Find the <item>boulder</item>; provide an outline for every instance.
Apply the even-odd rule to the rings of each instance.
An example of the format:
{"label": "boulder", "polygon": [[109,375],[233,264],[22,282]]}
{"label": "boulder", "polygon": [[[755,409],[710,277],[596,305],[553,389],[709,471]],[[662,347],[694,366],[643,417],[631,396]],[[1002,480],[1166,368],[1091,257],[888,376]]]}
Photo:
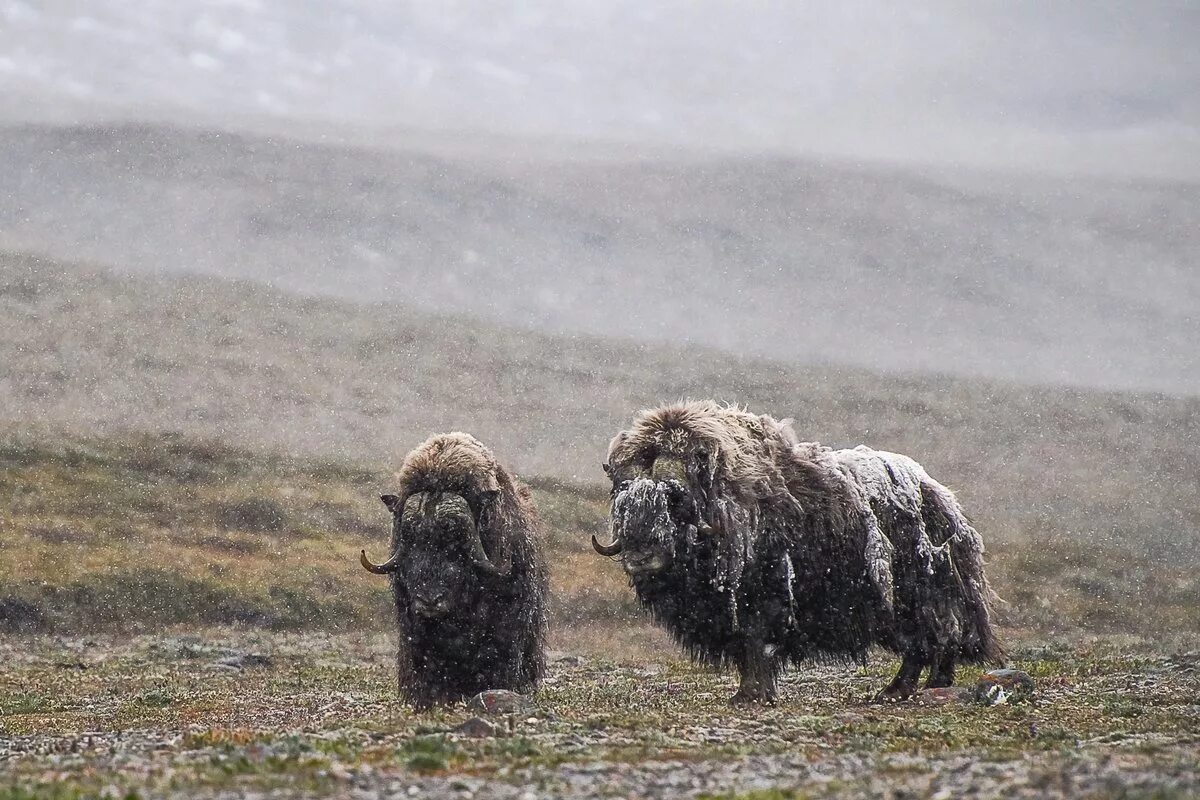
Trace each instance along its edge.
{"label": "boulder", "polygon": [[1026,700],[1033,695],[1035,688],[1032,677],[1024,671],[1012,669],[997,669],[985,673],[979,680],[972,691],[975,702],[987,705],[995,705]]}

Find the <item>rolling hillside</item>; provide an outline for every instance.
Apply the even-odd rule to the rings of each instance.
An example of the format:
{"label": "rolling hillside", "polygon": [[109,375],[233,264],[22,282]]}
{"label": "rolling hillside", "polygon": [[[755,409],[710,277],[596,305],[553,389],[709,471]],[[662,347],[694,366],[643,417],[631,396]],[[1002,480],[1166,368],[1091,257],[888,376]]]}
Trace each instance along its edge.
{"label": "rolling hillside", "polygon": [[521,473],[596,484],[608,440],[639,408],[680,397],[710,396],[795,420],[800,435],[840,447],[862,443],[915,455],[936,476],[956,488],[991,542],[1072,540],[1101,547],[1119,542],[1155,559],[1198,558],[1200,520],[1200,398],[1033,387],[949,377],[900,377],[850,370],[793,366],[698,348],[670,348],[580,336],[546,335],[387,304],[369,306],[284,293],[249,284],[209,278],[126,276],[12,254],[0,258],[0,408],[8,427],[100,436],[168,430],[267,451],[336,458],[385,469],[431,432],[458,428],[477,433]]}
{"label": "rolling hillside", "polygon": [[543,148],[414,148],[370,149],[145,125],[63,127],[28,125],[0,130],[0,247],[150,273],[209,273],[273,285],[286,291],[467,315],[540,330],[704,345],[794,363],[839,363],[895,372],[929,371],[1031,382],[1199,394],[1200,274],[1194,264],[1200,245],[1200,184],[1052,178],[759,157],[727,158]]}

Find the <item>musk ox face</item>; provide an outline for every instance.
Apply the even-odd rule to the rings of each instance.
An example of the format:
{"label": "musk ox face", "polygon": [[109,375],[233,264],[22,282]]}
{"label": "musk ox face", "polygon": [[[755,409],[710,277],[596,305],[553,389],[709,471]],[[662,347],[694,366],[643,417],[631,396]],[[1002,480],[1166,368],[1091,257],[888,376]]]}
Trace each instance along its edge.
{"label": "musk ox face", "polygon": [[410,496],[394,523],[399,527],[397,539],[405,553],[395,574],[407,591],[414,614],[422,617],[435,618],[449,615],[456,603],[464,597],[470,575],[468,571],[469,542],[475,535],[474,518],[469,505],[462,496],[450,493],[423,492]]}
{"label": "musk ox face", "polygon": [[664,571],[669,568],[682,548],[694,543],[699,531],[707,531],[706,510],[711,490],[711,450],[708,444],[682,430],[663,431],[655,440],[629,456],[605,467],[613,481],[612,519],[613,544],[605,546],[594,540],[593,545],[601,555],[622,555],[624,570],[632,577],[641,577]]}
{"label": "musk ox face", "polygon": [[383,565],[374,565],[362,556],[362,565],[372,572],[393,574],[408,596],[412,612],[420,618],[436,619],[470,612],[461,604],[473,594],[469,590],[490,578],[507,576],[512,563],[493,563],[484,550],[479,532],[479,518],[487,513],[486,506],[495,499],[491,494],[484,494],[478,502],[482,508],[477,512],[462,494],[449,491],[423,491],[412,494],[404,501],[392,494],[381,497],[393,515],[394,556]]}

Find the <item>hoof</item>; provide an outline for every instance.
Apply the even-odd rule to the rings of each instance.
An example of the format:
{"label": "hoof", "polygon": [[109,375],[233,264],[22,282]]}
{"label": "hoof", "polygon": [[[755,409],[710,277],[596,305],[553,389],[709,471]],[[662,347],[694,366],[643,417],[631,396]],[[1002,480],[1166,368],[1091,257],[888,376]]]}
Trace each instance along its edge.
{"label": "hoof", "polygon": [[907,700],[914,694],[915,688],[889,686],[876,694],[870,702],[876,704],[899,702]]}
{"label": "hoof", "polygon": [[760,692],[740,690],[729,700],[731,706],[740,707],[755,705],[766,706],[775,706],[777,701],[775,696]]}

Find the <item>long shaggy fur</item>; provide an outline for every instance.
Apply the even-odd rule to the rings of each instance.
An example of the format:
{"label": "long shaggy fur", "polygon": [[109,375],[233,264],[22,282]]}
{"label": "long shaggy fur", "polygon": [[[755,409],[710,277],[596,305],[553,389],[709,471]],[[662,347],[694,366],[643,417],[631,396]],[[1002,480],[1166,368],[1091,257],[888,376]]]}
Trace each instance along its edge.
{"label": "long shaggy fur", "polygon": [[670,564],[663,572],[630,575],[639,600],[693,657],[706,663],[739,667],[745,699],[772,699],[777,675],[787,664],[807,660],[862,661],[871,645],[880,645],[903,655],[907,673],[889,688],[893,697],[909,693],[922,667],[930,666],[932,686],[952,681],[955,661],[998,662],[1004,657],[990,623],[991,592],[983,570],[983,545],[952,493],[907,457],[861,447],[839,451],[798,440],[789,422],[704,400],[672,405],[641,413],[610,445],[607,467],[613,482],[613,536],[626,543],[626,560],[638,536],[661,542],[672,535]]}
{"label": "long shaggy fur", "polygon": [[[398,678],[400,693],[417,707],[458,700],[487,689],[529,690],[539,685],[545,671],[546,604],[548,577],[541,546],[541,524],[529,490],[509,473],[483,444],[466,433],[435,435],[408,454],[398,474],[399,508],[406,508],[409,499],[420,492],[435,496],[458,495],[467,500],[485,550],[494,562],[511,559],[512,567],[508,577],[499,578],[477,575],[465,566],[467,576],[462,597],[455,597],[456,609],[446,618],[430,619],[415,613],[403,569],[391,575],[399,631]],[[397,552],[408,529],[398,516],[390,550]]]}

